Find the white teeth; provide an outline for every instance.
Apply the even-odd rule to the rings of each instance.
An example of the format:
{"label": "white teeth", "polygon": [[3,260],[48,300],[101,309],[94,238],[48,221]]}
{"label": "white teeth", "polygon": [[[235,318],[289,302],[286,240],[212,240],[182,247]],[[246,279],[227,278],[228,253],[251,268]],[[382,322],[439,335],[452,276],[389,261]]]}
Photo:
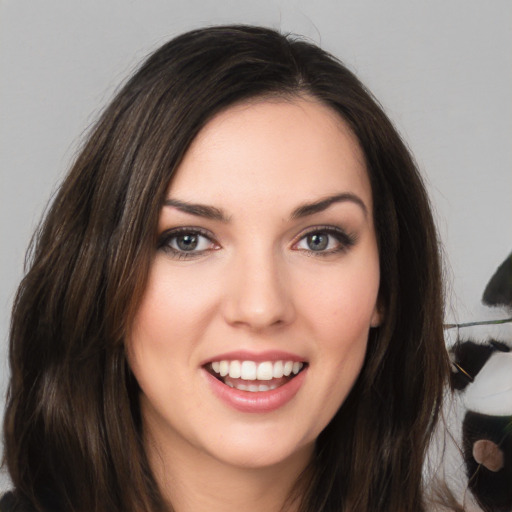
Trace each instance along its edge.
{"label": "white teeth", "polygon": [[273,366],[273,377],[275,378],[279,378],[283,377],[283,362],[281,361],[276,361]]}
{"label": "white teeth", "polygon": [[272,380],[273,376],[273,366],[271,362],[263,362],[258,365],[257,370],[257,377],[256,375],[257,380]]}
{"label": "white teeth", "polygon": [[302,368],[303,367],[303,363],[299,362],[294,362],[293,364],[292,371],[294,375],[297,375]]}
{"label": "white teeth", "polygon": [[244,380],[256,380],[257,373],[257,369],[256,364],[254,361],[243,361],[241,365],[241,373],[240,377]]}
{"label": "white teeth", "polygon": [[255,392],[264,392],[276,389],[278,387],[276,384],[268,385],[263,384],[257,385],[254,384],[248,385],[241,383],[237,383],[235,384],[228,381],[226,383],[229,387],[244,391]]}
{"label": "white teeth", "polygon": [[241,365],[239,361],[231,361],[230,365],[229,366],[229,376],[232,378],[240,378],[241,374]]}
{"label": "white teeth", "polygon": [[226,376],[229,372],[229,367],[230,365],[228,361],[224,360],[222,360],[221,362],[220,360],[220,365],[219,372],[222,377]]}
{"label": "white teeth", "polygon": [[228,376],[234,379],[255,380],[268,381],[286,376],[290,376],[292,374],[297,375],[304,366],[303,362],[285,361],[281,360],[273,362],[269,361],[258,363],[252,361],[223,360],[211,362],[211,369],[222,377]]}

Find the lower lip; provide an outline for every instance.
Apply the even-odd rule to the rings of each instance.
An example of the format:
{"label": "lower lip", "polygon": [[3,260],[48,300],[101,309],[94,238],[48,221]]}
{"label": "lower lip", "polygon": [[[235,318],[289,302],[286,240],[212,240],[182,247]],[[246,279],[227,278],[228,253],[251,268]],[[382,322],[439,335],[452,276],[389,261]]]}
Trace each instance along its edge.
{"label": "lower lip", "polygon": [[216,396],[229,406],[239,411],[249,413],[267,413],[278,409],[282,407],[292,400],[299,390],[304,382],[306,373],[308,369],[306,368],[285,384],[275,389],[262,392],[254,392],[244,391],[229,387],[220,381],[204,369],[209,384]]}

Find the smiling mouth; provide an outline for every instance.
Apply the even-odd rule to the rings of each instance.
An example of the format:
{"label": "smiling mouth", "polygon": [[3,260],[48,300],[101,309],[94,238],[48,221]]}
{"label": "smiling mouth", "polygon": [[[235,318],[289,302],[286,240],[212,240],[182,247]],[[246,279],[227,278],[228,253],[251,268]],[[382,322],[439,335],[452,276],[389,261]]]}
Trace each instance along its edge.
{"label": "smiling mouth", "polygon": [[307,363],[287,360],[257,362],[248,360],[241,361],[237,360],[222,360],[218,361],[214,361],[205,365],[205,369],[213,376],[224,384],[232,388],[243,391],[254,392],[261,392],[270,391],[282,386],[291,380],[307,367]]}

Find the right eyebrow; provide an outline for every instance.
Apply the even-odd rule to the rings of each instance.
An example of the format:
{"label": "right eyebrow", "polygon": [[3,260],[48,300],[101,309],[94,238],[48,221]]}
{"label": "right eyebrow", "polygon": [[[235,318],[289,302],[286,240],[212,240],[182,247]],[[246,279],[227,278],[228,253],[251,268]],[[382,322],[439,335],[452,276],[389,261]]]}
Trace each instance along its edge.
{"label": "right eyebrow", "polygon": [[335,203],[342,202],[351,202],[359,206],[363,212],[365,216],[368,216],[368,209],[363,200],[355,194],[348,192],[346,192],[327,197],[315,202],[304,204],[295,209],[292,215],[293,219],[305,217],[325,210]]}
{"label": "right eyebrow", "polygon": [[185,213],[226,223],[228,223],[230,220],[221,209],[208,205],[198,204],[182,201],[175,199],[169,198],[164,201],[164,206],[171,206]]}

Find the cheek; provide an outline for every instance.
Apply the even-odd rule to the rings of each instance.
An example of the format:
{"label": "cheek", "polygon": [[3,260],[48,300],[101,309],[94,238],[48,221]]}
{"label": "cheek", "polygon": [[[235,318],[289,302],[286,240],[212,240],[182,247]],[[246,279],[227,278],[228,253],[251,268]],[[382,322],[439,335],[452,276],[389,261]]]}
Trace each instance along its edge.
{"label": "cheek", "polygon": [[170,370],[176,371],[173,366],[184,347],[179,341],[186,336],[188,328],[192,323],[189,319],[190,309],[194,304],[186,294],[179,294],[180,284],[166,275],[165,266],[160,263],[158,257],[152,267],[145,292],[132,323],[131,331],[125,343],[129,365],[142,388],[145,382],[157,383],[164,382]]}
{"label": "cheek", "polygon": [[[143,297],[133,320],[130,333],[125,342],[128,363],[148,401],[159,410],[166,410],[166,398],[175,394],[177,385],[186,379],[186,372],[194,358],[194,351],[201,337],[203,320],[207,313],[212,298],[205,295],[207,288],[195,281],[194,272],[188,272],[185,280],[185,273],[176,272],[164,256],[157,255],[153,263]],[[186,395],[188,391],[181,388],[181,393]]]}
{"label": "cheek", "polygon": [[176,345],[180,346],[179,340],[186,336],[191,344],[194,339],[194,332],[199,333],[201,325],[213,312],[215,301],[215,287],[206,281],[204,273],[187,271],[177,272],[166,260],[164,256],[157,256],[150,273],[148,283],[142,300],[133,322],[132,339],[150,340],[155,346],[162,345],[162,350]]}
{"label": "cheek", "polygon": [[362,333],[367,333],[370,325],[376,314],[377,308],[376,306],[379,286],[379,275],[378,268],[374,265],[360,271],[340,267],[336,272],[331,269],[313,274],[305,274],[295,292],[298,303],[302,304],[301,308],[307,319],[335,343],[341,339],[359,338]]}
{"label": "cheek", "polygon": [[[370,325],[375,314],[379,283],[378,259],[372,259],[363,265],[349,265],[348,257],[344,265],[326,268],[325,272],[316,272],[313,279],[310,272],[297,293],[301,294],[303,315],[312,338],[316,340],[316,356],[322,367],[322,374],[319,379],[319,386],[331,390],[325,406],[326,421],[329,421],[348,394],[359,374],[365,358]],[[315,293],[304,293],[306,289]]]}

